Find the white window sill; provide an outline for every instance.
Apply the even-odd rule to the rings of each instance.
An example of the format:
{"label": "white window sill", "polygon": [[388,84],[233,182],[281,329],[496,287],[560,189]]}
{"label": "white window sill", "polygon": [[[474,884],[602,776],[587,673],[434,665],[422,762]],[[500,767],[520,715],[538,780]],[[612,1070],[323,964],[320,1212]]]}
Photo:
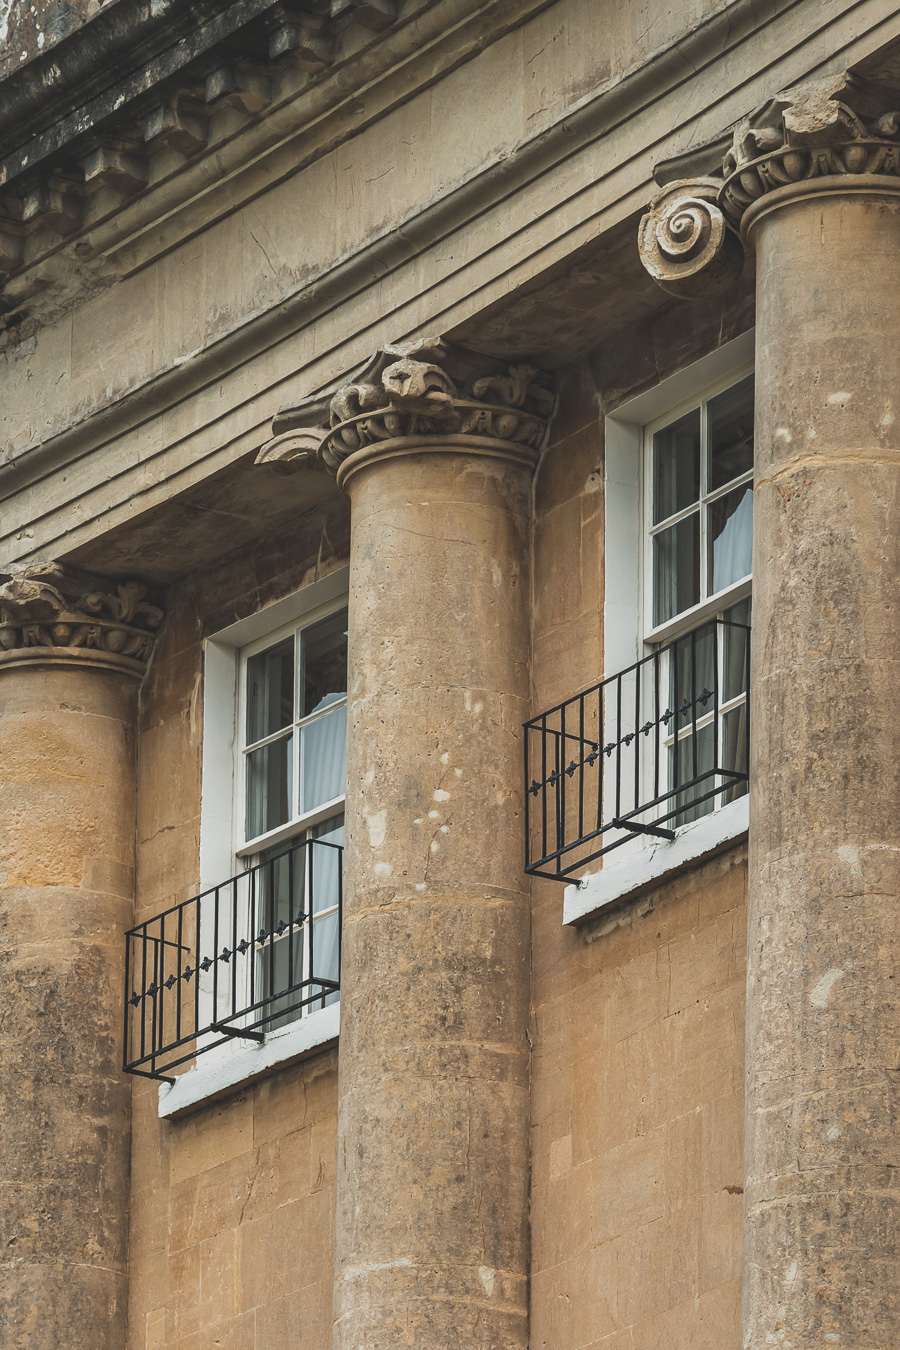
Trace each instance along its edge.
{"label": "white window sill", "polygon": [[294,1023],[269,1034],[263,1043],[248,1042],[226,1048],[226,1053],[219,1055],[215,1050],[200,1056],[194,1067],[178,1076],[174,1084],[160,1084],[157,1115],[164,1119],[176,1118],[254,1082],[271,1070],[297,1062],[338,1042],[340,1026],[340,1003],[302,1017]]}
{"label": "white window sill", "polygon": [[634,896],[646,889],[670,879],[678,873],[723,851],[747,835],[749,824],[749,797],[745,796],[701,819],[680,828],[674,840],[655,843],[566,887],[563,922],[567,925],[578,924],[613,904]]}

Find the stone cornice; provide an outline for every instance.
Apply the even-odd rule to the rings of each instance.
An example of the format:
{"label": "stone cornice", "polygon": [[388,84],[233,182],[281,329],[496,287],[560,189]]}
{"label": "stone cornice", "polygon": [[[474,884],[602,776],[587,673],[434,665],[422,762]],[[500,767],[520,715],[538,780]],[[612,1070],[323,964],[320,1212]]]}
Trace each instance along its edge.
{"label": "stone cornice", "polygon": [[438,337],[384,347],[348,382],[279,413],[273,421],[273,438],[261,449],[256,462],[286,472],[316,462],[336,474],[341,485],[346,481],[349,460],[370,462],[382,447],[395,455],[400,444],[417,453],[440,447],[465,445],[476,450],[483,443],[489,454],[503,447],[515,447],[514,457],[535,462],[556,402],[547,376],[527,363],[506,367]]}
{"label": "stone cornice", "polygon": [[[9,329],[15,342],[34,330],[35,317],[45,321],[196,231],[196,199],[200,198],[202,228],[255,193],[249,186],[257,159],[291,143],[290,172],[295,173],[335,143],[326,119],[337,118],[340,140],[381,114],[382,85],[400,70],[405,99],[412,95],[410,63],[424,62],[420,82],[428,84],[445,59],[457,63],[459,42],[468,25],[476,29],[479,44],[496,39],[551,2],[546,0],[405,0],[322,0],[120,0],[3,83],[4,109],[22,106],[23,118],[0,116],[0,330]],[[284,172],[273,163],[259,181],[269,188]],[[136,39],[128,48],[126,11],[134,16]],[[164,219],[168,228],[164,243],[155,240],[155,224]],[[309,133],[315,145],[302,152],[295,142]]]}
{"label": "stone cornice", "polygon": [[[852,191],[859,187],[900,191],[900,90],[878,88],[850,74],[795,87],[760,106],[735,129],[730,146],[721,156],[721,141],[713,148],[713,174],[666,182],[639,225],[639,252],[645,268],[664,290],[683,298],[718,294],[733,285],[742,271],[747,233],[770,197],[772,206],[802,194]],[[692,151],[693,157],[702,162],[702,151]],[[666,165],[660,177],[669,178]]]}
{"label": "stone cornice", "polygon": [[113,586],[108,581],[80,576],[53,562],[11,566],[0,573],[0,670],[14,666],[54,663],[86,665],[109,669],[138,678],[144,675],[164,613],[162,609],[146,600],[146,588],[132,579]]}

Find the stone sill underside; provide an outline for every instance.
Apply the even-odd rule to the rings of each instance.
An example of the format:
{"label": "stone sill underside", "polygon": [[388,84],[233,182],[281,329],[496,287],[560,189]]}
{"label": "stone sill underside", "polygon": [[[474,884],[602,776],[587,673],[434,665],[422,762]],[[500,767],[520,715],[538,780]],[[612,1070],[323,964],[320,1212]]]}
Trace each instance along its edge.
{"label": "stone sill underside", "polygon": [[749,825],[749,797],[745,796],[707,816],[680,828],[674,840],[651,845],[582,879],[579,883],[566,887],[564,903],[564,925],[577,925],[613,905],[634,897],[673,878],[682,872],[726,850],[747,837]]}
{"label": "stone sill underside", "polygon": [[160,1084],[157,1115],[163,1119],[175,1119],[240,1089],[247,1087],[272,1070],[289,1066],[333,1046],[338,1041],[340,1025],[340,1005],[336,1004],[301,1018],[289,1026],[267,1035],[264,1042],[222,1047],[200,1057],[194,1067],[178,1077],[173,1085]]}

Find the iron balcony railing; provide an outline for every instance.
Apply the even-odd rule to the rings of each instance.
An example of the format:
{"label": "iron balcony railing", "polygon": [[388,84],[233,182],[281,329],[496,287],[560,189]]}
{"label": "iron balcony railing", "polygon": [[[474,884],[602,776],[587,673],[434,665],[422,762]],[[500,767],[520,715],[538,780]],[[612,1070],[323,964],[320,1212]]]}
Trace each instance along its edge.
{"label": "iron balcony railing", "polygon": [[308,839],[297,843],[220,884],[134,927],[126,934],[124,1038],[124,1071],[172,1082],[171,1070],[234,1037],[262,1042],[265,1033],[339,998],[343,848],[327,841]]}
{"label": "iron balcony railing", "polygon": [[673,839],[676,828],[743,794],[748,788],[750,627],[716,618],[525,724],[526,872],[564,881],[594,860],[639,834]]}

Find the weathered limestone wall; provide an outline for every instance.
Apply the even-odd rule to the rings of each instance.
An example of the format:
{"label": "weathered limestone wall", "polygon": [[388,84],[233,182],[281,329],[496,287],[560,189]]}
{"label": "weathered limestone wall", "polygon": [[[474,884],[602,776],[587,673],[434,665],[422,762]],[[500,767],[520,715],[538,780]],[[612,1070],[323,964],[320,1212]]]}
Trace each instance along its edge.
{"label": "weathered limestone wall", "polygon": [[[598,1344],[605,1350],[655,1350],[661,1345],[698,1350],[738,1350],[740,1343],[740,1284],[743,1111],[743,1041],[746,928],[746,853],[741,847],[580,929],[562,928],[562,885],[538,880],[533,886],[532,1350],[574,1350]],[[748,326],[747,300],[728,306],[669,306],[654,319],[623,333],[564,379],[550,446],[537,473],[535,502],[533,710],[537,712],[593,683],[602,671],[603,515],[602,412],[708,352]]]}
{"label": "weathered limestone wall", "polygon": [[72,664],[31,668],[24,665],[0,669],[0,1058],[0,1241],[4,1254],[0,1275],[0,1344],[7,1350],[121,1350],[124,1341],[130,1089],[121,1072],[122,935],[132,917],[134,872],[134,750],[136,682],[125,676]]}
{"label": "weathered limestone wall", "polygon": [[[232,1350],[293,1350],[296,1345],[322,1350],[330,1346],[338,1056],[331,1051],[272,1075],[248,1089],[176,1122],[158,1120],[156,1084],[134,1078],[128,1350],[203,1350],[220,1343]],[[138,920],[199,891],[198,865],[202,718],[201,635],[223,627],[327,573],[347,555],[347,519],[331,522],[331,538],[323,537],[321,522],[307,521],[283,536],[265,539],[205,574],[193,576],[172,589],[170,617],[143,693],[139,745],[137,864]],[[282,492],[293,491],[292,481],[282,480]]]}

